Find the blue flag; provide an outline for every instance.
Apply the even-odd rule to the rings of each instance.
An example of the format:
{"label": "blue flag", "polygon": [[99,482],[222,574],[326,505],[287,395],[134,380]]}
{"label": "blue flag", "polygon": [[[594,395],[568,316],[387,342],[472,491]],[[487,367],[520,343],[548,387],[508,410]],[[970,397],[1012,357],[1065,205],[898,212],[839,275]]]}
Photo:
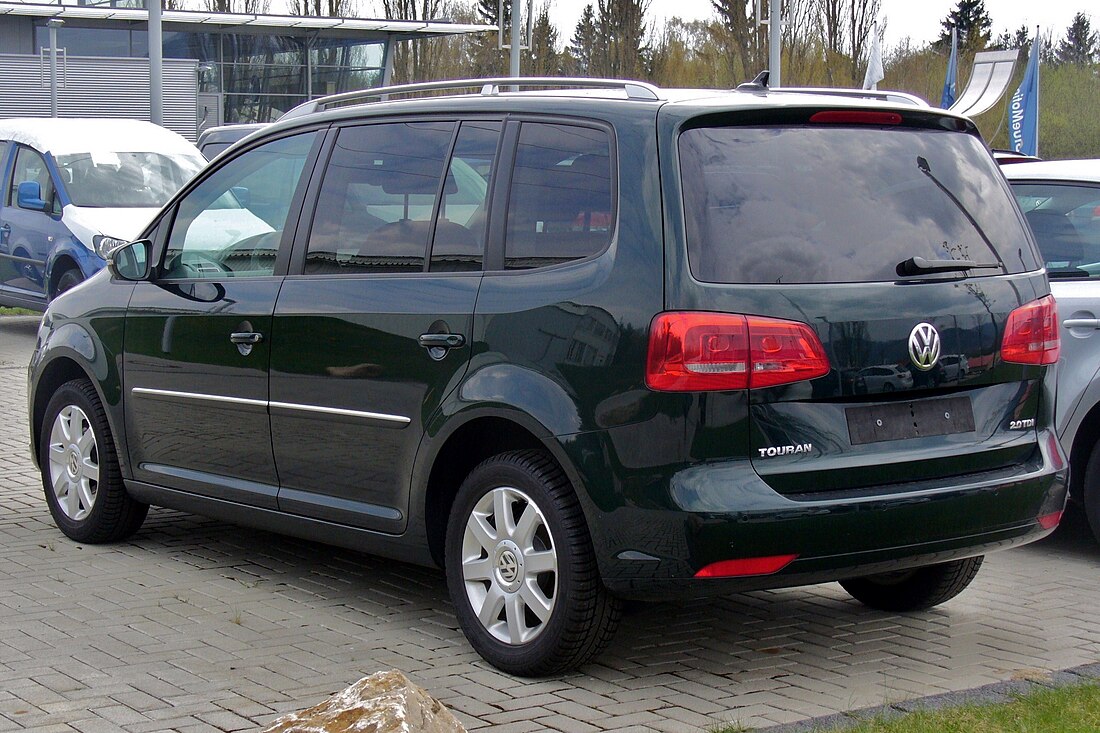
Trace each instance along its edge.
{"label": "blue flag", "polygon": [[1040,47],[1041,41],[1038,30],[1031,48],[1030,55],[1024,78],[1022,82],[1012,97],[1009,112],[1009,134],[1012,149],[1016,152],[1034,156],[1038,156],[1039,68]]}
{"label": "blue flag", "polygon": [[952,28],[952,42],[951,49],[941,101],[941,108],[948,109],[954,104],[957,94],[957,78],[958,74],[957,67],[957,29]]}

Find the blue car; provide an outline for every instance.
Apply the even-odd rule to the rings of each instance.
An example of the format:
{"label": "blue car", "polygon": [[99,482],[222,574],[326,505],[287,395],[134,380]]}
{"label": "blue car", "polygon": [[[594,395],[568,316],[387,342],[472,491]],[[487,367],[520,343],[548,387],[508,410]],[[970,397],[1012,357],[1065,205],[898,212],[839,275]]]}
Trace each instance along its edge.
{"label": "blue car", "polygon": [[50,300],[102,269],[109,249],[134,238],[171,195],[206,164],[195,146],[175,133],[148,122],[122,119],[24,119],[0,120],[0,170],[4,183],[0,206],[0,304],[43,310]]}

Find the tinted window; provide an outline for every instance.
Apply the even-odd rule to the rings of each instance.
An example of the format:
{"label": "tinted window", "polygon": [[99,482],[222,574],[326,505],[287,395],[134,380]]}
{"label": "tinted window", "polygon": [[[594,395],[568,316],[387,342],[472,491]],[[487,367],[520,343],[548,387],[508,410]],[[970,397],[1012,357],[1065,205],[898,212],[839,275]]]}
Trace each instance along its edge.
{"label": "tinted window", "polygon": [[1050,277],[1100,277],[1100,186],[1071,185],[1065,184],[1013,183],[1013,188],[1021,208],[1034,234]]}
{"label": "tinted window", "polygon": [[[971,260],[981,264],[996,264],[1000,256],[1008,272],[1020,272],[1038,267],[1015,208],[994,163],[979,139],[971,135],[930,129],[815,127],[730,127],[690,129],[680,136],[679,144],[690,268],[697,279],[711,282],[772,283],[888,281],[897,279],[897,264],[916,255],[931,260]],[[973,270],[974,275],[1003,273],[1003,269]]]}
{"label": "tinted window", "polygon": [[40,187],[41,200],[47,202],[48,210],[55,214],[61,214],[60,203],[57,198],[54,184],[43,156],[34,150],[23,146],[18,146],[17,153],[9,192],[8,205],[17,205],[17,190],[20,183],[27,182],[37,182]]}
{"label": "tinted window", "polygon": [[505,249],[505,269],[520,269],[550,265],[591,256],[603,250],[609,244],[614,222],[612,199],[610,141],[606,131],[587,127],[525,122],[521,127],[508,206],[508,222]]}
{"label": "tinted window", "polygon": [[181,200],[170,232],[164,263],[165,277],[216,279],[231,277],[254,277],[272,274],[294,193],[316,135],[311,132],[274,141],[253,149],[231,160],[204,180]]}
{"label": "tinted window", "polygon": [[455,126],[453,122],[434,123],[393,123],[341,129],[324,176],[310,236],[305,269],[305,273],[384,272],[423,271],[432,219]]}
{"label": "tinted window", "polygon": [[488,191],[501,125],[494,122],[464,122],[461,126],[450,163],[445,188],[434,232],[430,270],[437,271],[477,270],[481,267],[487,221]]}

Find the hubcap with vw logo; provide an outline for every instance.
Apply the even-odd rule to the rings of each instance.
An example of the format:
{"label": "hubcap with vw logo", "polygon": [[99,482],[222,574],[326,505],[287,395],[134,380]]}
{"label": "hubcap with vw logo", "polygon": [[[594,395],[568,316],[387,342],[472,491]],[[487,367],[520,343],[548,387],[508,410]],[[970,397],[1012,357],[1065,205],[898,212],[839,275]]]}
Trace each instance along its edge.
{"label": "hubcap with vw logo", "polygon": [[482,625],[495,639],[510,645],[526,644],[539,636],[552,616],[557,601],[558,569],[555,543],[545,516],[530,496],[516,488],[504,486],[491,489],[478,500],[467,518],[462,544],[462,575],[470,607]]}
{"label": "hubcap with vw logo", "polygon": [[934,326],[925,321],[916,325],[911,331],[908,341],[908,349],[911,360],[915,367],[922,371],[929,371],[935,366],[939,359],[941,348],[941,341],[938,332]]}

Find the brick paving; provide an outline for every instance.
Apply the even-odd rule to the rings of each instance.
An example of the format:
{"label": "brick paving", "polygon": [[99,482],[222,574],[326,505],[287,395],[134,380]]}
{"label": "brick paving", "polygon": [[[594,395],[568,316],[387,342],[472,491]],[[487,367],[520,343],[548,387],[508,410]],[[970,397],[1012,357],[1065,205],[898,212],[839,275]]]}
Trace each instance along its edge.
{"label": "brick paving", "polygon": [[852,600],[836,584],[631,608],[610,650],[578,673],[550,680],[520,680],[495,671],[472,652],[457,628],[440,572],[155,508],[134,540],[111,546],[85,546],[67,540],[51,523],[27,446],[25,366],[35,337],[35,318],[0,318],[0,729],[68,733],[255,731],[283,712],[302,709],[374,671],[397,667],[449,706],[472,731],[701,731],[722,722],[764,728],[822,716],[1047,674],[1100,660],[1100,584],[1095,581],[1100,551],[1075,513],[1052,539],[991,556],[969,591],[943,606],[920,614],[894,615],[868,610]]}

